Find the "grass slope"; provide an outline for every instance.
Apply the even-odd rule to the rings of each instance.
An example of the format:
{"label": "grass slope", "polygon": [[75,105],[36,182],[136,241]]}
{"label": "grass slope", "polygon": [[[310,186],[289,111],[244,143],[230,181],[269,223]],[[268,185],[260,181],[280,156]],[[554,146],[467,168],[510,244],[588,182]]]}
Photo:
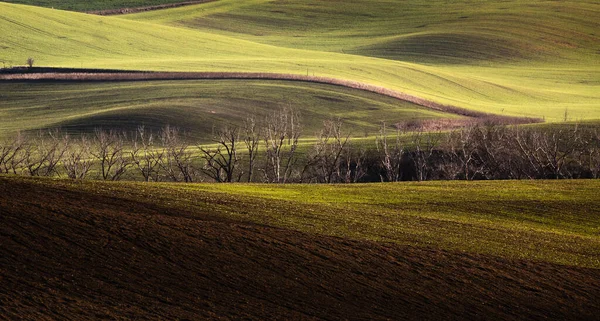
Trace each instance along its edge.
{"label": "grass slope", "polygon": [[183,2],[186,0],[96,0],[92,1],[70,0],[7,0],[8,3],[20,4],[38,6],[66,10],[85,12],[88,11],[127,8],[151,6]]}
{"label": "grass slope", "polygon": [[307,233],[381,242],[391,242],[408,245],[491,255],[508,258],[541,261],[576,266],[600,268],[600,213],[597,205],[600,201],[596,191],[600,186],[600,181],[592,180],[473,182],[443,181],[388,184],[314,185],[198,184],[170,184],[118,183],[110,184],[99,182],[73,183],[69,181],[44,180],[39,183],[49,188],[70,188],[138,201],[143,199],[158,206],[189,211],[211,211],[229,219],[247,221],[301,231]]}
{"label": "grass slope", "polygon": [[194,7],[143,13],[125,16],[130,19],[196,28],[202,30],[220,33],[272,45],[323,51],[349,52],[399,60],[442,64],[452,63],[469,64],[480,61],[486,64],[544,58],[549,59],[563,56],[578,59],[593,59],[600,47],[598,43],[598,29],[600,25],[596,18],[600,12],[600,5],[595,1],[563,1],[559,2],[510,0],[506,1],[458,1],[440,0],[428,1],[416,0],[400,1],[378,0],[372,1],[356,0],[344,1],[341,7],[339,1],[300,0],[275,2],[258,0],[244,1],[222,0],[218,2]]}
{"label": "grass slope", "polygon": [[[588,198],[598,187],[595,181],[481,183],[477,184],[419,184],[421,194],[412,193],[416,185],[406,184],[335,186],[280,186],[256,185],[241,189],[227,185],[163,185],[57,181],[0,176],[0,313],[7,318],[114,319],[361,319],[380,320],[471,319],[484,318],[510,320],[595,319],[600,311],[598,262],[588,260],[598,256],[598,233],[589,227],[598,225],[597,198]],[[541,255],[525,255],[520,260],[493,245],[500,234],[505,248],[535,246]],[[357,201],[350,191],[368,194],[363,203],[343,216],[339,209]],[[561,216],[553,210],[557,202],[565,205],[573,200],[582,206],[571,206],[568,215]],[[548,251],[567,259],[563,264],[548,263]],[[387,231],[394,236],[371,242],[376,231]],[[457,238],[452,251],[436,239]],[[399,229],[399,222],[414,223],[418,217],[420,225]],[[468,224],[462,223],[460,217],[471,215],[477,218]],[[440,191],[448,193],[451,199],[439,200]],[[460,197],[468,193],[474,201],[466,203]],[[570,243],[577,243],[577,250],[566,251]],[[518,236],[532,235],[527,244]],[[268,224],[254,224],[261,216]],[[437,226],[435,236],[426,226]],[[356,220],[359,207],[364,219]],[[581,268],[573,265],[590,265],[596,268]],[[556,248],[560,239],[568,242]],[[507,192],[518,187],[518,194]],[[474,252],[473,245],[483,249]],[[487,251],[495,254],[473,254]]]}
{"label": "grass slope", "polygon": [[[199,31],[178,25],[174,27],[145,22],[139,22],[112,17],[100,17],[40,8],[0,3],[0,27],[5,31],[1,36],[0,58],[8,65],[24,64],[27,57],[33,56],[39,65],[157,70],[242,71],[307,74],[360,81],[397,90],[439,102],[493,113],[539,117],[544,117],[548,120],[561,120],[566,108],[573,119],[599,119],[600,113],[598,106],[599,68],[597,64],[590,64],[598,55],[579,54],[595,50],[593,46],[574,51],[575,60],[561,54],[560,60],[570,62],[564,63],[525,60],[515,62],[503,68],[454,64],[438,65],[426,65],[340,53],[278,47],[245,40],[245,35],[236,38],[215,33],[211,30]],[[163,11],[175,15],[177,19],[198,19],[197,10],[205,10],[207,15],[261,5],[264,1],[223,1]],[[587,35],[591,43],[598,44],[596,35]]]}
{"label": "grass slope", "polygon": [[416,105],[372,93],[336,86],[295,82],[242,80],[152,81],[89,83],[2,83],[0,107],[0,127],[5,135],[20,130],[32,130],[59,127],[71,132],[89,132],[97,127],[135,130],[137,126],[144,125],[150,129],[159,129],[166,125],[176,126],[196,137],[210,139],[213,128],[228,123],[241,124],[247,116],[252,114],[261,119],[282,108],[290,106],[300,111],[305,134],[311,136],[322,128],[322,121],[338,117],[344,120],[346,129],[356,136],[377,133],[381,120],[391,124],[404,121],[446,118],[455,118],[456,116],[433,111]]}

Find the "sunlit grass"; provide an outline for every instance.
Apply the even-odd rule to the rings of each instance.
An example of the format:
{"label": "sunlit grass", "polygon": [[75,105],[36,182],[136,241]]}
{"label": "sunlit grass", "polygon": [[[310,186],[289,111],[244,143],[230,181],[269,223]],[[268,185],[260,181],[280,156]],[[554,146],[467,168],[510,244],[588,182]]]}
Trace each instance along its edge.
{"label": "sunlit grass", "polygon": [[[317,37],[314,47],[308,48],[285,44],[295,36],[282,27],[281,42],[263,41],[238,32],[222,32],[215,26],[195,30],[187,22],[217,19],[219,24],[229,20],[233,26],[247,26],[238,21],[221,18],[220,14],[241,15],[248,10],[259,11],[271,5],[262,1],[218,1],[202,5],[185,7],[150,14],[165,15],[170,18],[138,16],[138,20],[147,20],[153,23],[88,15],[0,3],[2,40],[1,58],[6,65],[24,65],[27,57],[35,57],[37,65],[75,67],[191,71],[237,71],[306,74],[359,81],[400,91],[442,103],[499,114],[542,117],[550,121],[562,120],[566,108],[573,119],[599,119],[599,64],[595,64],[598,46],[597,26],[592,18],[596,5],[575,3],[548,7],[547,11],[573,9],[560,15],[560,21],[555,23],[550,13],[545,12],[532,35],[512,33],[508,36],[526,44],[546,31],[549,35],[541,46],[541,59],[537,55],[495,63],[487,58],[476,63],[468,59],[450,62],[420,61],[405,58],[383,59],[357,55],[367,53],[337,49],[365,45],[366,39],[377,39],[376,30],[387,30],[399,20],[380,18],[381,2],[363,13],[374,16],[365,21],[350,18],[361,8],[371,8],[366,2],[349,12],[341,12],[334,24],[357,22],[357,28],[334,28],[322,38]],[[479,31],[488,30],[492,35],[489,42],[494,43],[494,35],[504,30],[502,25],[494,29],[483,22],[485,17],[496,15],[501,8],[489,8],[489,13],[480,13],[474,25]],[[427,10],[438,10],[436,23],[442,29],[463,28],[468,20],[457,23],[454,14],[448,18],[453,22],[444,26],[441,11],[432,4]],[[524,16],[518,16],[519,5],[508,12],[522,22],[514,25],[517,29],[531,18],[531,12],[545,8],[542,4],[530,8],[522,4],[528,8]],[[571,35],[568,20],[577,16],[576,23],[582,26],[581,34]],[[309,12],[310,3],[297,2],[306,7],[292,18],[298,21]],[[576,48],[562,48],[556,37],[574,42]],[[314,10],[315,19],[326,18],[327,7]],[[413,22],[425,11],[418,9],[411,18]],[[307,37],[320,33],[310,27],[306,32]],[[341,41],[340,46],[328,47],[330,41]],[[529,47],[518,47],[527,53],[532,52]],[[490,48],[484,47],[476,50],[487,52]],[[276,22],[276,16],[264,15]],[[428,30],[432,35],[440,31]],[[345,32],[346,36],[335,33]]]}
{"label": "sunlit grass", "polygon": [[9,3],[32,5],[65,10],[79,11],[83,12],[88,11],[136,7],[151,6],[172,3],[184,2],[181,0],[96,0],[92,1],[70,0],[8,0]]}
{"label": "sunlit grass", "polygon": [[90,181],[79,183],[61,180],[38,180],[39,184],[55,187],[73,188],[181,210],[192,215],[204,213],[241,221],[248,221],[297,230],[307,233],[381,242],[390,242],[465,252],[489,254],[501,257],[544,261],[570,265],[600,268],[600,213],[598,209],[600,181],[594,180],[458,182],[439,182],[333,185],[201,184],[143,183],[106,183]]}

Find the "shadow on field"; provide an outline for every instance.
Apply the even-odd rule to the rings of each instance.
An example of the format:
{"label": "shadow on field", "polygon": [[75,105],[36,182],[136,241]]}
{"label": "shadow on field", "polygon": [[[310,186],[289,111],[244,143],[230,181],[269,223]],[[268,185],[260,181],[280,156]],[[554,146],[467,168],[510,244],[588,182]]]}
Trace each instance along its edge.
{"label": "shadow on field", "polygon": [[49,189],[35,180],[0,176],[0,315],[8,319],[98,319],[218,319],[222,318],[273,319],[471,319],[597,319],[600,312],[600,271],[542,263],[507,260],[500,258],[320,236],[247,223],[229,221],[207,213],[182,212],[146,203],[58,188]]}
{"label": "shadow on field", "polygon": [[0,82],[13,82],[17,81],[38,82],[90,82],[113,81],[139,81],[162,80],[242,79],[249,80],[279,80],[326,84],[361,90],[378,94],[408,102],[434,110],[477,119],[482,123],[489,122],[508,125],[513,124],[526,124],[539,123],[545,121],[540,118],[522,117],[493,114],[469,109],[457,106],[441,104],[434,101],[383,87],[356,81],[326,77],[295,74],[243,72],[165,72],[135,71],[87,69],[40,67],[31,68],[23,67],[7,68],[0,72]]}

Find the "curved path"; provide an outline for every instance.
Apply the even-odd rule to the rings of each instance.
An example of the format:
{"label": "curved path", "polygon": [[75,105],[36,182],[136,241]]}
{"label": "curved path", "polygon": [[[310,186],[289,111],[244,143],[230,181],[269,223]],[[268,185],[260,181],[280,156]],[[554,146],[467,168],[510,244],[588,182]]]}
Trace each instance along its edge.
{"label": "curved path", "polygon": [[136,81],[159,80],[190,80],[213,79],[246,79],[299,81],[335,85],[372,92],[412,103],[432,109],[476,119],[481,122],[492,122],[504,124],[522,124],[543,122],[543,119],[536,118],[496,115],[455,106],[441,104],[433,101],[383,87],[360,82],[327,77],[294,74],[272,73],[232,72],[156,72],[108,70],[38,68],[31,72],[27,72],[27,69],[17,69],[21,72],[8,72],[0,73],[0,81]]}

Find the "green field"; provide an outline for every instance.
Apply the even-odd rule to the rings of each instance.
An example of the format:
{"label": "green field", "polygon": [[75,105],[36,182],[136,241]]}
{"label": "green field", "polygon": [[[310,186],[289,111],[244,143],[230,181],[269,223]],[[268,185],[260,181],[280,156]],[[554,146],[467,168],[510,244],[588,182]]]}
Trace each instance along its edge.
{"label": "green field", "polygon": [[60,128],[70,133],[90,132],[97,128],[134,131],[140,124],[157,131],[167,125],[175,126],[196,138],[210,140],[213,129],[228,123],[239,125],[251,114],[260,120],[284,108],[292,107],[301,113],[304,135],[312,136],[322,129],[323,121],[340,118],[344,121],[345,131],[355,136],[376,135],[382,120],[389,124],[414,120],[428,120],[458,117],[451,114],[446,114],[378,94],[336,86],[287,81],[201,80],[182,81],[155,81],[84,83],[1,83],[0,118],[0,135],[7,135],[19,131],[34,131],[39,129]]}
{"label": "green field", "polygon": [[464,319],[595,320],[600,309],[600,254],[598,180],[459,182],[441,182],[386,184],[310,185],[224,184],[152,184],[62,180],[0,175],[0,279],[0,312],[9,319],[162,319],[335,320],[339,319],[384,320]]}
{"label": "green field", "polygon": [[597,205],[600,200],[597,192],[600,182],[596,180],[459,182],[423,182],[417,183],[333,185],[196,184],[76,182],[44,179],[31,181],[51,189],[75,189],[96,195],[102,195],[151,204],[147,207],[162,207],[194,213],[209,212],[217,216],[243,222],[252,222],[299,231],[312,235],[333,236],[347,239],[397,243],[407,245],[461,252],[483,254],[512,259],[558,263],[563,265],[600,268],[600,214]]}
{"label": "green field", "polygon": [[223,0],[203,5],[141,13],[123,16],[130,19],[192,28],[278,46],[324,51],[342,52],[406,61],[412,61],[436,64],[473,64],[481,61],[485,64],[538,60],[553,60],[560,58],[593,59],[599,49],[597,32],[599,24],[596,20],[600,7],[596,1],[563,1],[559,2],[539,1],[451,1],[447,0],[371,1],[356,0],[344,1],[341,7],[339,1],[300,0],[276,2],[260,0],[244,1]]}
{"label": "green field", "polygon": [[359,81],[392,89],[446,104],[499,114],[542,117],[549,121],[562,121],[566,109],[570,120],[600,119],[600,78],[598,22],[599,5],[595,2],[577,2],[515,1],[498,3],[489,1],[475,5],[471,2],[421,2],[355,1],[344,5],[342,10],[336,2],[292,1],[277,3],[256,0],[242,1],[221,0],[216,2],[121,17],[103,17],[32,7],[0,3],[0,28],[4,31],[0,36],[0,59],[7,65],[23,65],[28,57],[34,57],[38,66],[190,71],[241,71],[307,74]]}
{"label": "green field", "polygon": [[125,8],[149,6],[183,2],[180,0],[96,0],[92,1],[70,0],[10,0],[5,2],[20,4],[31,5],[64,10],[77,11],[85,12],[86,11],[103,10]]}
{"label": "green field", "polygon": [[[183,0],[13,0],[0,3],[0,171],[0,222],[0,317],[34,319],[320,319],[408,320],[437,319],[529,319],[584,320],[597,318],[600,307],[600,179],[558,179],[600,177],[600,0],[221,0],[125,15],[101,16],[83,12],[176,3]],[[488,114],[541,118],[546,124],[499,126],[517,121]],[[231,124],[239,126],[251,115],[257,119],[257,130],[218,131]],[[293,136],[297,125],[289,109],[300,113],[301,138]],[[141,125],[158,135],[132,134]],[[386,122],[390,139],[380,139],[382,122]],[[327,120],[343,120],[341,135],[333,123]],[[156,133],[168,125],[182,130]],[[39,136],[60,128],[61,135]],[[477,126],[445,132],[470,123]],[[248,183],[203,183],[207,181]],[[394,98],[403,97],[420,105]]]}

